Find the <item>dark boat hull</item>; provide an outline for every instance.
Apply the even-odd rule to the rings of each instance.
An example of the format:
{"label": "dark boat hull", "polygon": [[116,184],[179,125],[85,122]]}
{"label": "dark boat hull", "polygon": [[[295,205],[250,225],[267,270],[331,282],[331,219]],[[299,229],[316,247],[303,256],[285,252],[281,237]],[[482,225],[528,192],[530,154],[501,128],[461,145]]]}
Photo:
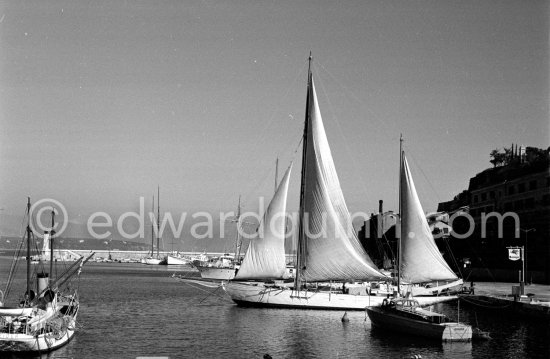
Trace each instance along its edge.
{"label": "dark boat hull", "polygon": [[450,322],[438,324],[416,319],[402,315],[399,312],[386,310],[378,307],[372,307],[366,309],[371,322],[374,327],[392,331],[446,341],[469,341],[472,337],[472,330],[470,326],[457,323]]}

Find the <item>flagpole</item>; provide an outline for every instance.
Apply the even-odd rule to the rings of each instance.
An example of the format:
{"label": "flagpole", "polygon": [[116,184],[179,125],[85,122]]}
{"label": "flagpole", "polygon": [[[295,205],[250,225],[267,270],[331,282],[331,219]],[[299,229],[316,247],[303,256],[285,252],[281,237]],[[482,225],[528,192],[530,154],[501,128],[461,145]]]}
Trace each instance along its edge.
{"label": "flagpole", "polygon": [[525,283],[525,261],[524,259],[525,255],[524,250],[524,246],[522,246],[521,249],[522,270],[522,281],[520,285],[521,293],[521,295],[524,295]]}

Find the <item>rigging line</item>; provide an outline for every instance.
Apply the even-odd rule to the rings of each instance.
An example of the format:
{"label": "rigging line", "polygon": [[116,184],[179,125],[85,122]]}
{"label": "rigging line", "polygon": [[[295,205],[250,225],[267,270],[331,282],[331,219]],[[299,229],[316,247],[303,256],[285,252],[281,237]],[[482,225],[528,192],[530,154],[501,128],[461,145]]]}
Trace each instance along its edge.
{"label": "rigging line", "polygon": [[441,203],[441,198],[438,193],[435,187],[431,182],[428,177],[424,172],[416,159],[411,151],[408,151],[407,154],[408,158],[410,156],[414,163],[416,168],[418,168],[427,182],[432,191],[435,195],[439,203],[440,201]]}
{"label": "rigging line", "polygon": [[217,295],[215,296],[222,297],[216,293],[222,286],[221,285],[217,287],[209,294],[209,295],[205,297],[200,301],[199,302],[200,305],[204,300],[208,298],[212,295]]}
{"label": "rigging line", "polygon": [[292,155],[292,157],[290,163],[291,164],[293,163],[296,158],[296,156],[298,153],[298,151],[303,141],[303,137],[301,134],[300,139]]}
{"label": "rigging line", "polygon": [[448,240],[449,239],[444,237],[443,239],[449,252],[454,264],[455,264],[461,277],[463,277],[463,273],[462,272],[459,264],[456,259],[448,241]]}
{"label": "rigging line", "polygon": [[327,100],[328,108],[329,106],[332,116],[336,123],[344,143],[345,148],[347,152],[348,158],[350,158],[352,162],[353,167],[356,171],[359,177],[361,185],[363,189],[364,195],[366,196],[368,195],[368,191],[365,185],[365,181],[360,171],[356,170],[360,167],[355,159],[349,146],[341,126],[338,118],[335,113],[334,108],[321,78],[318,75],[320,85],[324,95]]}
{"label": "rigging line", "polygon": [[[365,104],[366,102],[357,97],[356,93],[349,88],[349,87],[344,85],[343,83],[318,61],[316,61],[314,65],[319,65],[319,68],[323,69],[330,77],[336,84],[346,91],[346,96],[352,99],[359,104]],[[374,130],[380,128],[384,129],[388,128],[387,123],[385,123],[378,118],[380,118],[369,106],[365,106],[366,110],[372,117],[368,118],[376,121],[376,126],[373,126]],[[393,134],[388,133],[385,131],[388,138],[393,138]]]}
{"label": "rigging line", "polygon": [[13,277],[17,271],[17,269],[19,262],[18,258],[20,257],[23,247],[25,241],[22,239],[19,243],[19,248],[15,251],[14,252],[11,265],[7,283],[4,292],[4,297],[7,298],[11,290],[11,288],[13,281]]}
{"label": "rigging line", "polygon": [[[275,119],[275,110],[273,110],[269,116],[265,124],[260,132],[260,136],[256,136],[256,140],[253,145],[247,148],[256,149],[260,143],[264,143],[267,136],[267,131],[271,126]],[[290,90],[295,87],[295,85],[303,72],[304,72],[304,66],[300,66],[298,73],[294,77],[292,82],[286,89],[283,94],[282,98],[275,104],[275,108],[281,108],[280,104],[288,97],[291,91]],[[249,175],[253,168],[251,168],[248,174]],[[251,176],[246,176],[249,178]]]}
{"label": "rigging line", "polygon": [[501,305],[481,304],[481,301],[471,299],[466,297],[462,297],[461,299],[473,305],[487,308],[494,309],[500,309],[509,307],[515,302],[511,302],[510,304]]}
{"label": "rigging line", "polygon": [[[241,202],[241,207],[246,207],[246,203],[249,202],[251,196],[253,196],[261,186],[263,186],[269,178],[270,179],[272,174],[271,173],[273,169],[271,168],[266,168],[264,174],[264,176],[257,182],[255,186],[249,193],[242,197],[243,199],[242,203]],[[244,202],[245,205],[243,205]]]}

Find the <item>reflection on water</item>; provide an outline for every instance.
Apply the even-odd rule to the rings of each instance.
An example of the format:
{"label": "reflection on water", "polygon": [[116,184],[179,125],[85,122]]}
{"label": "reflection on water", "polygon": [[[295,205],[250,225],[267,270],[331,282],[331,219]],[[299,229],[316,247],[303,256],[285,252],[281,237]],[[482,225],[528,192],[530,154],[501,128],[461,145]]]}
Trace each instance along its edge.
{"label": "reflection on water", "polygon": [[[548,357],[550,340],[548,322],[539,323],[518,318],[509,318],[501,313],[488,313],[461,306],[460,319],[476,326],[476,317],[481,329],[490,331],[493,339],[485,342],[461,343],[441,343],[414,337],[372,330],[370,323],[363,312],[348,312],[349,322],[341,323],[342,311],[321,311],[245,308],[238,307],[223,295],[222,289],[203,288],[199,289],[176,280],[170,277],[174,271],[190,270],[184,267],[148,266],[136,264],[92,263],[84,267],[80,284],[81,306],[79,317],[79,330],[73,341],[66,346],[41,358],[134,358],[138,356],[167,356],[174,358],[260,358],[269,353],[273,358],[410,358],[416,354],[426,358],[495,358]],[[434,307],[454,318],[457,318],[457,305],[445,304]],[[5,274],[10,265],[0,261],[0,270]]]}

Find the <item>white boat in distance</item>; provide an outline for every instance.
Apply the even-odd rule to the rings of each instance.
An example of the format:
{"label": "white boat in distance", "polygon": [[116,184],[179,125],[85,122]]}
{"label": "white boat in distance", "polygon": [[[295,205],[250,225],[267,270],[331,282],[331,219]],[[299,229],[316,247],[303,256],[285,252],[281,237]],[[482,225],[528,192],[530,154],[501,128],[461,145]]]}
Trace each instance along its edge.
{"label": "white boat in distance", "polygon": [[227,254],[217,257],[211,258],[208,262],[194,266],[199,270],[200,274],[203,279],[226,280],[232,280],[235,276],[235,272],[239,269],[239,265],[236,262],[234,256]]}
{"label": "white boat in distance", "polygon": [[237,212],[236,218],[232,222],[236,223],[235,251],[233,255],[226,253],[218,257],[213,257],[204,262],[193,264],[199,271],[202,278],[212,280],[222,280],[226,281],[234,278],[236,273],[240,267],[240,251],[242,243],[240,234],[241,222],[241,197],[239,196]]}
{"label": "white boat in distance", "polygon": [[189,265],[192,263],[192,259],[184,256],[178,253],[176,254],[171,254],[167,255],[167,265]]}
{"label": "white boat in distance", "polygon": [[[148,265],[156,265],[167,264],[167,258],[160,257],[159,250],[159,242],[160,210],[160,187],[158,187],[157,192],[157,223],[156,234],[157,252],[155,257],[154,252],[154,236],[155,232],[153,220],[152,219],[151,226],[151,255],[143,260],[144,263]],[[154,197],[153,195],[152,206],[152,214],[154,211]]]}
{"label": "white boat in distance", "polygon": [[[296,275],[293,285],[288,285],[283,282],[286,268],[284,246],[285,223],[283,219],[285,214],[289,179],[291,166],[286,172],[262,219],[265,225],[263,236],[252,239],[240,268],[234,280],[222,285],[234,302],[240,305],[251,306],[318,309],[361,310],[368,306],[380,306],[385,296],[355,295],[346,291],[320,291],[310,285],[321,282],[356,282],[387,281],[392,280],[379,271],[361,245],[353,228],[351,218],[344,199],[323,124],[311,71],[311,55],[309,61],[305,122],[303,140],[301,186]],[[420,299],[421,305],[427,305],[457,297],[427,297]],[[321,233],[328,235],[314,236]]]}

